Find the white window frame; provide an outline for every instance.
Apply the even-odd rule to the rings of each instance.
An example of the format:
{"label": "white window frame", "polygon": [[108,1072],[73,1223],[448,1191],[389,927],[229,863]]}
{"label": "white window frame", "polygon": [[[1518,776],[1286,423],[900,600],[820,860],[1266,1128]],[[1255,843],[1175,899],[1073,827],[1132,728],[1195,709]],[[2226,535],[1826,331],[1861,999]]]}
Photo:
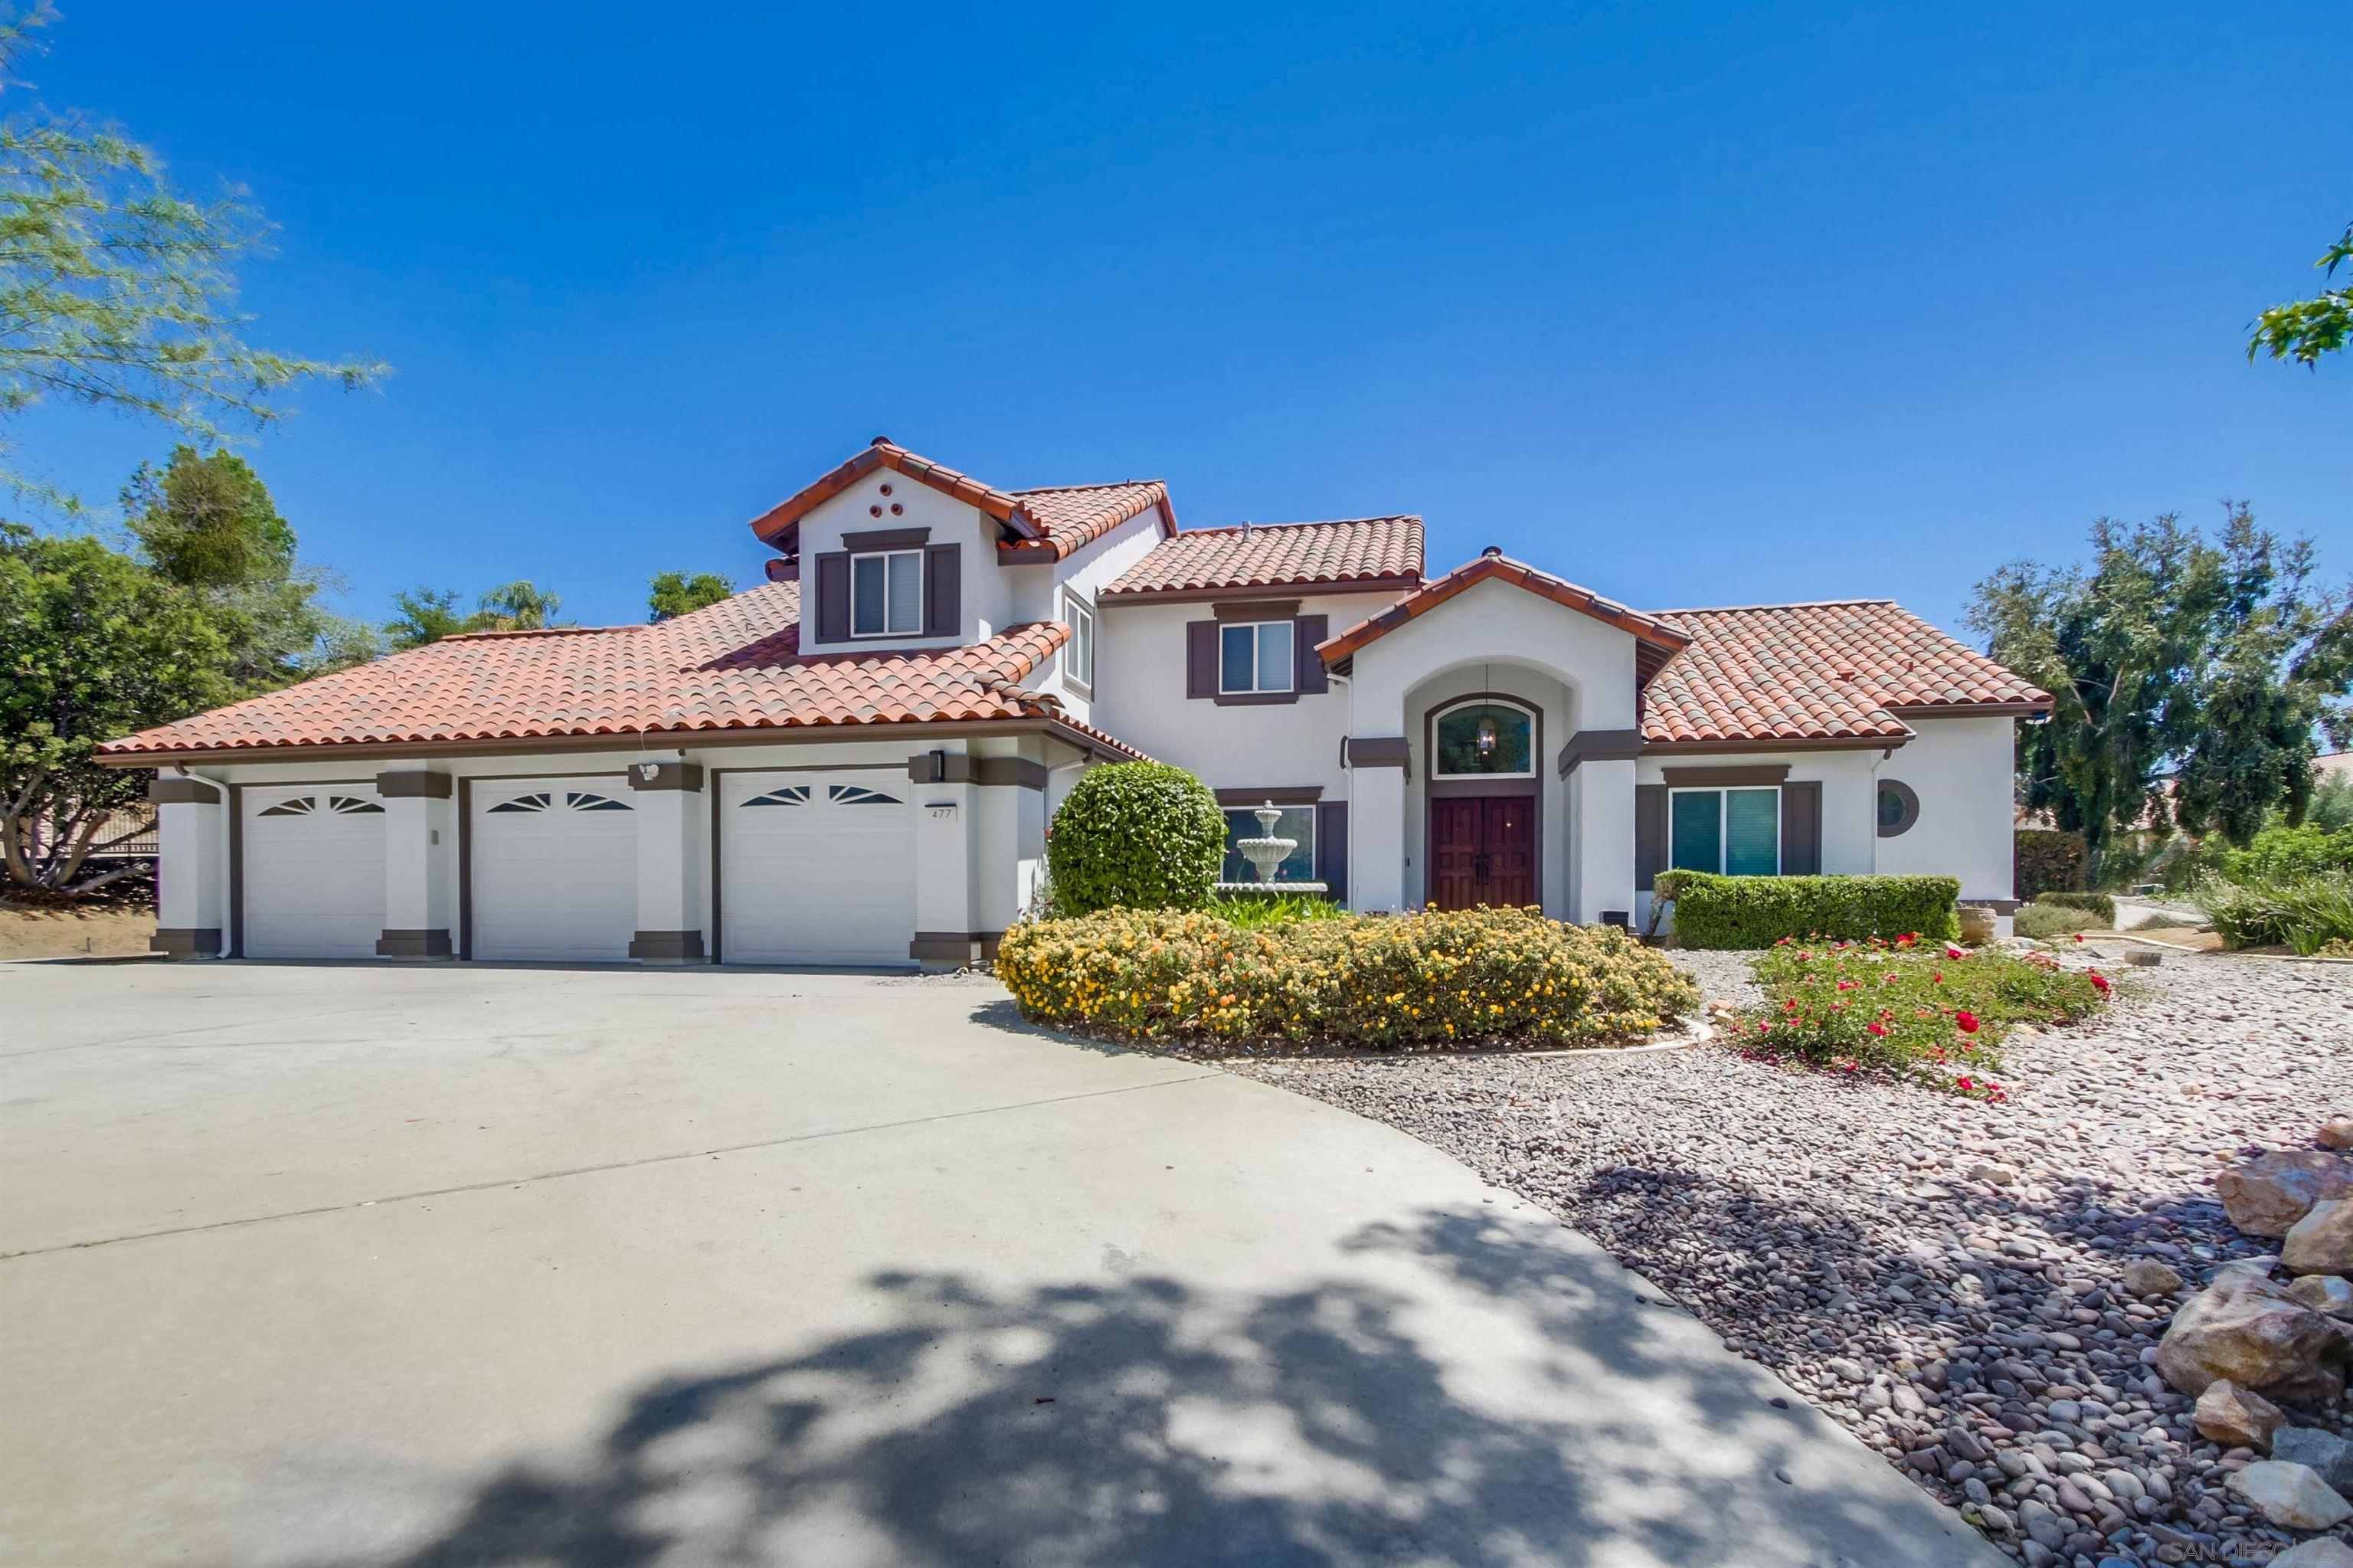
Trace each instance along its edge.
{"label": "white window frame", "polygon": [[[1219,695],[1286,695],[1298,690],[1298,652],[1295,621],[1286,619],[1258,621],[1219,621]],[[1282,687],[1258,685],[1236,686],[1228,684],[1223,640],[1229,631],[1246,628],[1253,632],[1251,679],[1255,683],[1263,662],[1263,639],[1268,630],[1279,630],[1289,643],[1289,679]]]}
{"label": "white window frame", "polygon": [[1099,625],[1094,609],[1075,593],[1066,589],[1064,598],[1071,635],[1062,651],[1062,672],[1065,682],[1091,696],[1093,690]]}
{"label": "white window frame", "polygon": [[[896,638],[923,635],[927,618],[924,612],[927,591],[925,550],[915,548],[853,552],[849,558],[849,618],[852,639]],[[890,561],[898,557],[912,557],[915,563],[916,583],[914,625],[902,629],[890,628]],[[883,577],[883,630],[860,630],[858,621],[858,574],[860,564],[868,561],[881,561]]]}
{"label": "white window frame", "polygon": [[1728,801],[1731,792],[1769,791],[1775,798],[1775,868],[1768,874],[1741,874],[1780,876],[1784,855],[1781,829],[1781,785],[1707,785],[1672,788],[1669,790],[1667,863],[1663,869],[1700,869],[1676,866],[1673,843],[1674,796],[1714,793],[1719,796],[1717,863],[1714,874],[1729,874],[1723,870],[1728,852]]}
{"label": "white window frame", "polygon": [[[1431,716],[1430,734],[1431,776],[1433,779],[1509,779],[1535,778],[1536,768],[1537,715],[1535,708],[1516,701],[1493,697],[1471,697],[1446,705]],[[1526,768],[1514,772],[1448,773],[1437,770],[1440,753],[1439,731],[1448,715],[1469,707],[1497,707],[1517,712],[1526,719],[1529,726],[1529,745]]]}

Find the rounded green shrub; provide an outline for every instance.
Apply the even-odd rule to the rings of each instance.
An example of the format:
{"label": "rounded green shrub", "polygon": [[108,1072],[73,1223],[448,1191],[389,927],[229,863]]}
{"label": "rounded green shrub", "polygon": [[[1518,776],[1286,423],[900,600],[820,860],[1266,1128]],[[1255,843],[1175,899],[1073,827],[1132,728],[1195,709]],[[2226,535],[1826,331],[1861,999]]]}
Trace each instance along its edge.
{"label": "rounded green shrub", "polygon": [[1155,762],[1129,762],[1094,768],[1082,775],[1054,815],[1048,836],[1047,854],[1053,909],[1060,915],[1082,915],[1110,907],[1197,909],[1208,900],[1223,862],[1227,823],[1215,796],[1197,777],[1182,769]]}

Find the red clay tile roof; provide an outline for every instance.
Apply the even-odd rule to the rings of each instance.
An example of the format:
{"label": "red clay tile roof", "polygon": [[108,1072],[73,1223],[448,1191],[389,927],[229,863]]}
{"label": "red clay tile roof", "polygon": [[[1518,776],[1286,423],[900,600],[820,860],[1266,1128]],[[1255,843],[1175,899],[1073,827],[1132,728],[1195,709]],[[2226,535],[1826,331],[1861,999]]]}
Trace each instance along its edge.
{"label": "red clay tile roof", "polygon": [[869,447],[751,523],[752,530],[765,543],[783,548],[801,518],[866,475],[886,467],[971,505],[1006,526],[1008,547],[1033,550],[1042,560],[1063,557],[1113,527],[1155,506],[1162,511],[1164,531],[1174,533],[1176,524],[1163,481],[1130,481],[1104,484],[1005,491],[915,454],[880,436]]}
{"label": "red clay tile roof", "polygon": [[1419,516],[1396,516],[1190,530],[1167,537],[1103,591],[1105,598],[1142,597],[1271,587],[1311,586],[1405,587],[1419,584],[1423,565],[1423,525]]}
{"label": "red clay tile roof", "polygon": [[1021,511],[1043,535],[1042,538],[1009,540],[999,544],[999,557],[1012,564],[1063,558],[1127,521],[1156,507],[1161,512],[1163,534],[1173,534],[1177,526],[1165,483],[1155,480],[1080,486],[1038,488],[1013,493]]}
{"label": "red clay tile roof", "polygon": [[1671,660],[1646,688],[1642,736],[1648,744],[1903,738],[1914,733],[1900,715],[1925,710],[2043,711],[2052,704],[2048,694],[1885,599],[1657,612],[1693,639],[1689,646]]}
{"label": "red clay tile roof", "polygon": [[[1496,553],[1485,555],[1404,595],[1394,605],[1325,641],[1316,648],[1328,665],[1335,665],[1366,645],[1482,581],[1495,577],[1626,631],[1661,661],[1690,641],[1687,633],[1657,619],[1600,597],[1589,590]],[[1638,660],[1638,673],[1648,673]]]}
{"label": "red clay tile roof", "polygon": [[[100,754],[117,759],[263,747],[396,745],[928,722],[976,722],[1046,718],[1083,730],[1019,683],[1068,639],[1068,629],[1056,621],[1018,626],[977,645],[949,650],[799,656],[797,583],[759,586],[704,609],[660,624],[459,636],[106,744]],[[1099,731],[1085,730],[1110,749],[1138,755]]]}

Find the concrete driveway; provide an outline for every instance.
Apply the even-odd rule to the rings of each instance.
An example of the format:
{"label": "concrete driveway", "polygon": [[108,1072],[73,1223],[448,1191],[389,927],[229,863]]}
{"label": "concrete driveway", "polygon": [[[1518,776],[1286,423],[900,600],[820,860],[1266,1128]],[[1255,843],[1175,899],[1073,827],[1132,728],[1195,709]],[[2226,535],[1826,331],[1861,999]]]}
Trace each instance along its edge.
{"label": "concrete driveway", "polygon": [[1024,1029],[993,986],[786,972],[139,965],[0,965],[0,1557],[23,1564],[413,1565],[1431,1563],[1989,1565],[2006,1562],[1893,1471],[1587,1243],[1404,1135],[1210,1068],[1079,1045]]}

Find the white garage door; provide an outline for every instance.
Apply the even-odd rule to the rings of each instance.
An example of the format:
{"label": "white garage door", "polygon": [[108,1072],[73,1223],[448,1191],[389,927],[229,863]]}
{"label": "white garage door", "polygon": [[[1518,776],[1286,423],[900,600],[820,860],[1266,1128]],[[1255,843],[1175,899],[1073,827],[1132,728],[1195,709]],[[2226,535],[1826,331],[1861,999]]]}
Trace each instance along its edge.
{"label": "white garage door", "polygon": [[385,812],[372,785],[332,785],[247,789],[244,793],[241,832],[243,952],[256,958],[371,958],[383,929],[385,905]]}
{"label": "white garage door", "polygon": [[586,777],[576,779],[478,781],[473,786],[470,842],[472,956],[480,959],[597,961],[625,959],[637,926],[637,819],[625,779]]}
{"label": "white garage door", "polygon": [[722,793],[722,959],[731,963],[906,965],[915,927],[913,807],[905,772],[877,771],[872,773],[726,774]]}

